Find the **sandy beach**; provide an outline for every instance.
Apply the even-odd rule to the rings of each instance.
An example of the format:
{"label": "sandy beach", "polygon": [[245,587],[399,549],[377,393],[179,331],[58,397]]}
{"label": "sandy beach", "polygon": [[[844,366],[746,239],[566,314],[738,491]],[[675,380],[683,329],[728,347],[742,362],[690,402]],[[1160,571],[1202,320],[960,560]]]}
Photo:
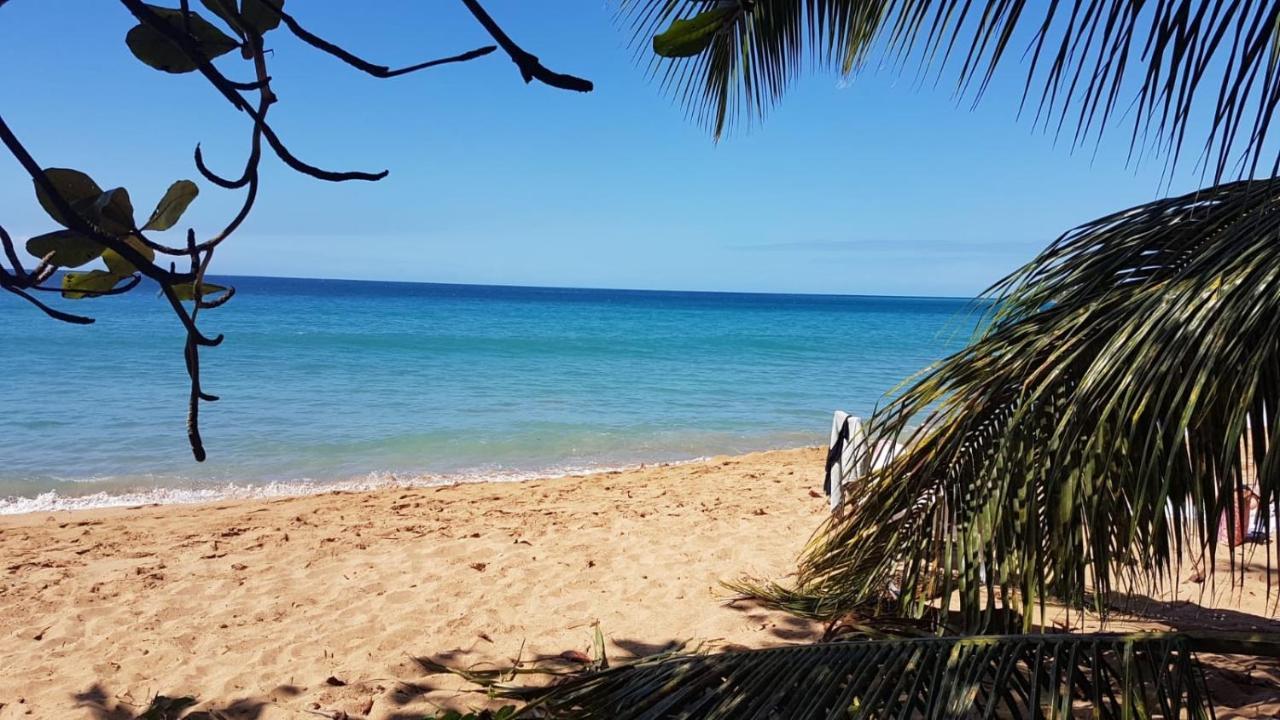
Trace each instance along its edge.
{"label": "sandy beach", "polygon": [[648,654],[685,640],[751,647],[809,639],[812,627],[781,614],[727,605],[718,581],[744,572],[783,575],[824,512],[824,500],[811,495],[821,471],[822,451],[802,449],[559,479],[301,497],[277,500],[0,517],[0,669],[0,717],[94,717],[92,710],[138,707],[154,694],[197,696],[210,708],[240,707],[246,712],[228,717],[313,718],[309,708],[377,718],[422,717],[440,703],[478,702],[481,698],[425,689],[450,684],[438,676],[426,677],[412,657],[426,656],[461,664],[526,657],[589,650],[597,621],[615,658]]}
{"label": "sandy beach", "polygon": [[[818,490],[823,450],[808,448],[539,481],[319,495],[275,500],[0,517],[0,718],[131,718],[154,694],[191,695],[228,718],[315,718],[314,712],[383,719],[419,718],[439,707],[478,705],[482,697],[457,694],[455,681],[424,673],[414,657],[429,657],[459,665],[589,651],[597,622],[613,660],[660,651],[684,641],[713,643],[720,648],[758,647],[812,640],[818,629],[811,624],[744,604],[730,605],[718,581],[745,573],[782,578],[826,509]],[[1181,583],[1177,598],[1152,609],[1154,618],[1118,624],[1116,629],[1196,626],[1210,621],[1239,630],[1272,629],[1260,558],[1248,571],[1258,581],[1245,590]],[[1267,661],[1214,658],[1210,678],[1224,705],[1223,717],[1274,717],[1277,672]]]}

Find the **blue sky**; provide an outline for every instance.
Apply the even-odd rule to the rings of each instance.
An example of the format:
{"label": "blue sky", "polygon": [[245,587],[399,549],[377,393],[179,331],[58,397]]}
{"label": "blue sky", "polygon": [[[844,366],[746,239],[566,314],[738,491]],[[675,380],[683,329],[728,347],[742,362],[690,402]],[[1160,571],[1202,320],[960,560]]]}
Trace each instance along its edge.
{"label": "blue sky", "polygon": [[[1198,185],[1190,168],[1162,186],[1160,164],[1127,165],[1127,125],[1100,146],[1074,152],[1015,116],[1024,77],[1011,62],[976,111],[948,91],[878,71],[848,81],[822,72],[805,77],[765,123],[715,143],[644,75],[608,2],[540,3],[489,0],[489,10],[519,42],[554,69],[591,78],[597,91],[584,95],[524,83],[503,54],[388,81],[369,78],[277,31],[271,36],[273,77],[281,102],[271,111],[275,127],[299,157],[332,169],[391,170],[381,183],[327,184],[291,173],[272,158],[265,163],[263,191],[251,220],[219,250],[214,269],[219,273],[477,283],[676,289],[970,296],[1032,256],[1061,232],[1092,217]],[[133,19],[119,4],[99,0],[16,0],[0,9],[0,90],[7,100],[3,115],[43,165],[85,169],[105,187],[127,186],[143,217],[173,179],[192,177],[203,191],[184,220],[204,236],[217,229],[240,200],[197,177],[190,155],[200,141],[213,168],[237,175],[247,148],[248,123],[196,75],[162,75],[133,59],[123,41]],[[375,61],[397,66],[490,43],[459,2],[292,2],[289,7],[313,31]],[[0,163],[0,222],[19,238],[51,230],[20,168],[6,156]],[[233,55],[222,61],[228,74],[248,79],[248,67]]]}

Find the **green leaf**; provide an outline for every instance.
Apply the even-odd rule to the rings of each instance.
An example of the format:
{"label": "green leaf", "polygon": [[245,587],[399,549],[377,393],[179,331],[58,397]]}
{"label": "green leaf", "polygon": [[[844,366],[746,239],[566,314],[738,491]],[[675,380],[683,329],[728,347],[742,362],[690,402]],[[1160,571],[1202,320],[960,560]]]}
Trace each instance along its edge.
{"label": "green leaf", "polygon": [[82,273],[67,273],[63,276],[61,285],[63,290],[62,297],[69,299],[82,299],[92,293],[102,293],[110,291],[125,277],[112,272],[100,270],[92,270]]}
{"label": "green leaf", "polygon": [[703,12],[691,18],[673,21],[666,31],[654,36],[653,41],[653,48],[656,54],[667,58],[690,57],[700,54],[710,45],[715,35],[728,25],[740,10],[737,6],[715,8]]}
{"label": "green leaf", "polygon": [[[115,251],[107,248],[103,253],[103,259],[109,270],[116,275],[129,275],[136,271],[135,265]],[[148,260],[155,260],[155,251],[146,245],[137,236],[131,235],[123,240]]]}
{"label": "green leaf", "polygon": [[[236,0],[202,0],[204,6],[223,20],[238,34],[243,36],[248,33],[261,35],[278,27],[281,21],[280,15],[268,6],[267,0],[241,0],[238,10]],[[285,0],[272,0],[276,8],[282,8]]]}
{"label": "green leaf", "polygon": [[271,3],[277,8],[283,8],[284,0],[241,0],[241,17],[248,28],[260,35],[278,27],[281,21],[280,14],[272,9],[267,3]]}
{"label": "green leaf", "polygon": [[53,252],[52,263],[60,267],[79,267],[102,255],[104,247],[86,235],[70,230],[61,230],[30,238],[26,244],[27,251],[35,257],[43,258]]}
{"label": "green leaf", "polygon": [[[64,168],[45,168],[44,173],[64,201],[70,206],[81,206],[98,198],[104,191],[86,174],[76,170]],[[35,182],[35,191],[39,203],[52,219],[65,227],[70,227],[70,220],[62,215],[39,182]]]}
{"label": "green leaf", "polygon": [[243,34],[240,27],[239,14],[236,4],[236,0],[201,0],[202,4],[211,12],[220,18],[239,34]]}
{"label": "green leaf", "polygon": [[189,205],[199,193],[198,186],[189,180],[179,180],[171,185],[159,203],[142,229],[147,230],[163,231],[172,228],[178,221]]}
{"label": "green leaf", "polygon": [[[173,42],[161,31],[149,25],[139,24],[130,30],[126,37],[126,43],[135,56],[149,66],[165,72],[182,73],[193,71],[199,67],[198,63],[187,55],[179,45]],[[148,5],[149,9],[160,17],[161,21],[180,32],[187,33],[192,42],[210,61],[239,47],[239,43],[197,14],[191,11],[184,20],[182,11]]]}
{"label": "green leaf", "polygon": [[90,209],[91,215],[90,220],[98,229],[107,234],[118,237],[126,236],[133,232],[135,228],[133,207],[128,192],[125,188],[115,188],[101,194],[93,203]]}
{"label": "green leaf", "polygon": [[[172,289],[179,300],[186,301],[194,301],[194,283],[185,283],[172,286]],[[218,294],[228,292],[230,288],[211,283],[201,283],[200,287],[202,298],[207,300]]]}

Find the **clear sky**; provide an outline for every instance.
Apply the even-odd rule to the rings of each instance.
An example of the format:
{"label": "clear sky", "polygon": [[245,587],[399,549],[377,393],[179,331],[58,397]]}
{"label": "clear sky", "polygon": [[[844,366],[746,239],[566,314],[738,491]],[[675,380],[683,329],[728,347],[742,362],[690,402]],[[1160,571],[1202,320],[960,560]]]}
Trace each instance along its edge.
{"label": "clear sky", "polygon": [[[381,183],[327,184],[294,174],[271,158],[255,214],[214,260],[217,273],[449,282],[640,288],[971,296],[1030,257],[1065,229],[1099,215],[1198,185],[1189,168],[1163,187],[1159,163],[1127,164],[1127,125],[1101,146],[1074,152],[1015,116],[1024,76],[1011,62],[976,111],[943,88],[873,71],[850,81],[818,72],[804,79],[765,123],[715,143],[647,78],[608,2],[489,1],[488,8],[513,37],[553,69],[591,78],[597,91],[585,95],[525,84],[503,54],[387,81],[372,79],[299,43],[282,28],[271,35],[272,73],[281,102],[271,110],[276,128],[299,157],[332,169],[391,170]],[[240,200],[198,178],[190,154],[199,140],[211,166],[237,175],[247,148],[248,122],[197,75],[163,75],[133,59],[123,40],[134,20],[120,4],[98,0],[15,0],[0,8],[0,111],[43,165],[85,169],[104,187],[127,186],[143,218],[172,180],[190,177],[203,189],[186,218],[205,236],[218,228]],[[398,65],[456,53],[491,42],[458,2],[289,0],[292,13],[317,33],[377,62]],[[20,168],[7,155],[0,159],[0,222],[19,238],[51,230]],[[234,54],[219,61],[231,76],[249,80],[249,67]]]}

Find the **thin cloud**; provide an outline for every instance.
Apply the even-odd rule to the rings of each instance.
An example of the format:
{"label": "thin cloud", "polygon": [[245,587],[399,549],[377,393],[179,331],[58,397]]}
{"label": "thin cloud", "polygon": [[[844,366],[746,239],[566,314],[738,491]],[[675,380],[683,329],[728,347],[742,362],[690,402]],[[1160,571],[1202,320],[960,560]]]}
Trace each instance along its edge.
{"label": "thin cloud", "polygon": [[1038,240],[1021,241],[1001,240],[972,240],[958,239],[924,243],[913,241],[873,239],[869,240],[800,240],[728,245],[728,249],[740,251],[779,252],[797,251],[816,253],[893,253],[908,252],[973,254],[978,253],[1020,254],[1040,248]]}

